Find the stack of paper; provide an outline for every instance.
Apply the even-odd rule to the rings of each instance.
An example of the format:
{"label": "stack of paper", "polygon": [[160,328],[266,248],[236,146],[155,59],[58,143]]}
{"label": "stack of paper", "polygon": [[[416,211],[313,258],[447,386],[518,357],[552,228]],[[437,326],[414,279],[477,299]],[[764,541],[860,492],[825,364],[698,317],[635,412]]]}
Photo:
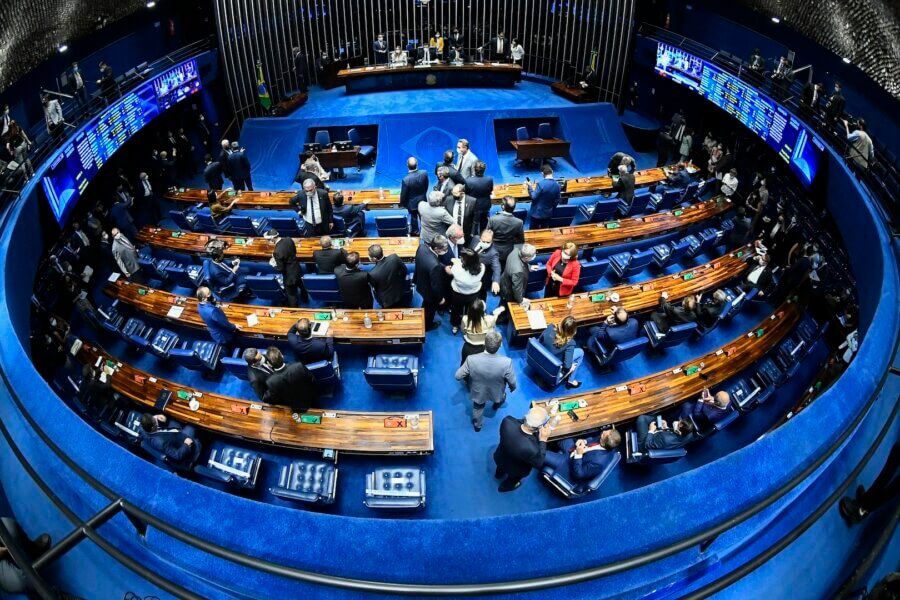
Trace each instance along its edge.
{"label": "stack of paper", "polygon": [[184,306],[176,306],[178,305],[170,307],[166,317],[176,319],[180,318],[184,310]]}
{"label": "stack of paper", "polygon": [[542,310],[530,310],[526,312],[529,322],[529,327],[534,330],[542,330],[546,329],[547,325],[544,313]]}

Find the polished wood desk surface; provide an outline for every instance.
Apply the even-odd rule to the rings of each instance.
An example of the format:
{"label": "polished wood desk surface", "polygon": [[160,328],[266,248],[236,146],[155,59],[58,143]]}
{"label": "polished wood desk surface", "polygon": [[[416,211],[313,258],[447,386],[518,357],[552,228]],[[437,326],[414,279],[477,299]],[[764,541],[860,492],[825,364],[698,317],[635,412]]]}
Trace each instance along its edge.
{"label": "polished wood desk surface", "polygon": [[[741,372],[772,349],[790,332],[801,316],[802,308],[797,303],[787,302],[747,333],[733,340],[719,349],[690,361],[676,368],[606,388],[555,398],[561,402],[585,400],[587,407],[574,409],[580,420],[575,422],[563,413],[560,423],[551,433],[550,440],[570,437],[605,426],[626,422],[640,415],[659,412],[683,401],[698,399],[703,387],[716,391],[716,386]],[[533,406],[547,406],[548,401],[532,402]],[[644,385],[644,391],[639,391],[639,385]]]}
{"label": "polished wood desk surface", "polygon": [[722,215],[733,208],[732,203],[722,195],[713,199],[694,204],[682,209],[606,222],[548,229],[525,230],[525,241],[535,246],[539,253],[559,249],[564,243],[573,242],[580,248],[618,244],[629,240],[659,235],[700,223]]}
{"label": "polished wood desk surface", "polygon": [[[378,311],[336,309],[333,314],[330,309],[288,308],[276,308],[223,302],[219,304],[230,321],[240,328],[240,336],[283,340],[287,338],[287,331],[301,318],[326,321],[331,317],[329,330],[334,332],[335,343],[370,345],[419,344],[425,341],[424,313],[422,309],[383,310],[384,321],[378,321]],[[120,279],[113,283],[107,283],[103,290],[107,295],[154,317],[205,330],[206,326],[197,311],[197,298],[181,296]],[[170,310],[177,307],[184,308],[180,317],[169,317]],[[364,316],[367,312],[373,321],[371,329],[364,328]],[[259,322],[251,327],[247,319],[252,314]]]}
{"label": "polished wood desk surface", "polygon": [[391,67],[387,65],[372,66],[344,69],[338,72],[337,76],[338,80],[354,79],[391,74],[410,73],[416,73],[424,71],[452,71],[456,72],[467,71],[473,71],[485,73],[521,73],[522,67],[518,65],[498,63],[494,64],[487,62],[483,63],[467,63],[459,65],[439,63],[426,66],[411,66]]}
{"label": "polished wood desk surface", "polygon": [[519,160],[526,160],[555,157],[564,157],[568,155],[570,151],[570,142],[556,138],[544,138],[546,139],[512,140],[509,142],[516,151],[516,158]]}
{"label": "polished wood desk surface", "polygon": [[335,149],[316,152],[315,155],[319,160],[320,166],[324,169],[355,167],[358,165],[358,157],[361,146],[356,146],[347,150],[339,150]]}
{"label": "polished wood desk surface", "polygon": [[[344,411],[329,409],[311,409],[305,414],[321,416],[321,423],[298,423],[292,420],[290,408],[200,391],[160,378],[119,361],[99,347],[86,341],[79,352],[80,362],[95,364],[98,358],[112,362],[115,371],[111,377],[111,385],[115,391],[153,412],[158,394],[164,389],[171,391],[172,396],[164,411],[167,416],[181,423],[224,435],[298,449],[318,451],[329,449],[355,454],[429,454],[434,451],[433,420],[431,411],[370,412]],[[385,419],[406,417],[418,414],[418,427],[413,429],[407,417],[407,427],[385,427]],[[179,399],[178,391],[186,392],[199,401],[200,408],[193,412],[189,406],[190,399]]]}
{"label": "polished wood desk surface", "polygon": [[[206,245],[212,238],[226,241],[229,245],[225,252],[226,256],[265,262],[271,259],[275,244],[263,237],[247,237],[189,232],[144,226],[139,232],[137,241],[159,248],[191,254],[204,254]],[[419,245],[419,237],[396,237],[388,238],[367,237],[363,238],[333,238],[336,247],[341,247],[348,252],[359,252],[362,262],[368,262],[368,247],[374,244],[380,244],[385,255],[396,254],[404,261],[413,261]],[[311,238],[293,238],[296,246],[298,259],[302,262],[310,263],[314,262],[313,252],[321,249],[318,236]]]}
{"label": "polished wood desk surface", "polygon": [[[254,209],[277,209],[290,208],[289,200],[298,192],[294,190],[270,191],[236,192],[232,190],[222,190],[217,195],[229,202],[236,196],[240,198],[235,208]],[[368,203],[368,209],[390,209],[399,207],[400,189],[374,189],[370,190],[332,190],[331,197],[338,191],[343,192],[345,203],[352,204]],[[563,196],[572,197],[598,194],[611,191],[613,187],[613,178],[606,176],[596,176],[569,179],[565,181]],[[492,196],[494,203],[499,203],[502,198],[509,195],[520,201],[530,201],[529,191],[525,183],[495,184]],[[179,188],[175,191],[166,193],[166,199],[179,202],[194,203],[207,203],[207,190],[198,188]],[[635,172],[636,186],[644,186],[659,183],[667,178],[666,168],[651,168]],[[689,171],[696,174],[697,168],[691,164]],[[429,172],[429,177],[433,184],[435,180],[433,172]]]}
{"label": "polished wood desk surface", "polygon": [[[623,307],[631,314],[652,310],[658,307],[660,295],[663,291],[668,292],[670,302],[676,302],[687,296],[712,291],[726,284],[742,274],[748,267],[747,260],[754,255],[753,246],[748,245],[708,263],[690,268],[677,273],[642,282],[634,285],[629,284],[585,293],[574,294],[568,298],[552,297],[531,302],[530,310],[541,310],[548,324],[556,323],[569,315],[573,316],[580,326],[599,324],[613,313],[613,307]],[[517,335],[528,336],[540,334],[543,330],[531,328],[527,313],[521,304],[511,303],[509,308],[512,325]],[[615,303],[609,298],[614,292],[619,298]],[[591,300],[601,295],[604,299]]]}

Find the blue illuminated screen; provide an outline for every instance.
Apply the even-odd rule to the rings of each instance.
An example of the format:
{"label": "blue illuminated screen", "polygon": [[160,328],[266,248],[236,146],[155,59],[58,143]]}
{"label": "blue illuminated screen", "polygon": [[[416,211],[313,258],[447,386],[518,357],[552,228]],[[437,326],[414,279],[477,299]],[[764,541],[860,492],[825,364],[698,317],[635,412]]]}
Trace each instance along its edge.
{"label": "blue illuminated screen", "polygon": [[807,127],[780,105],[748,84],[708,62],[681,49],[658,41],[655,71],[659,74],[691,89],[723,109],[753,131],[775,150],[807,187],[815,178],[824,150],[824,145]]}
{"label": "blue illuminated screen", "polygon": [[196,60],[189,60],[140,85],[93,118],[60,148],[52,158],[41,180],[42,188],[57,222],[62,223],[95,175],[117,150],[137,132],[163,111],[200,90],[201,86]]}

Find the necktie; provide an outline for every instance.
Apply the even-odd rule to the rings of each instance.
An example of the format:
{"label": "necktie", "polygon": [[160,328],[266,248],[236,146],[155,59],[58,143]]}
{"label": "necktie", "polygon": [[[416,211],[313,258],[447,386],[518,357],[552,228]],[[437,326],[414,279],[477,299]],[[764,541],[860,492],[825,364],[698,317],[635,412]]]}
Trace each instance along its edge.
{"label": "necktie", "polygon": [[307,197],[307,215],[309,215],[309,219],[310,223],[314,225],[319,225],[320,221],[319,207],[318,202],[314,201],[313,196],[308,194]]}
{"label": "necktie", "polygon": [[144,180],[144,186],[145,196],[150,196],[152,193],[152,189],[149,180]]}
{"label": "necktie", "polygon": [[458,225],[462,226],[463,216],[464,211],[463,208],[464,204],[464,199],[456,199],[454,207],[454,219]]}
{"label": "necktie", "polygon": [[456,168],[458,172],[461,168],[461,167],[463,160],[463,155],[461,154],[458,155],[458,160],[457,164],[455,168]]}

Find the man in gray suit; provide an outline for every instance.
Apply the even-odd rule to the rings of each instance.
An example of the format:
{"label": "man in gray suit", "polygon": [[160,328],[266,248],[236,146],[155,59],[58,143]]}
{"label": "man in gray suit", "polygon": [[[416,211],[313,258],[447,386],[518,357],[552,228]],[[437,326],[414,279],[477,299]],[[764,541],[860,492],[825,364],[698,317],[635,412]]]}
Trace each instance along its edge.
{"label": "man in gray suit", "polygon": [[529,270],[537,267],[530,267],[529,263],[535,258],[536,250],[534,246],[526,243],[516,247],[507,258],[504,271],[500,281],[500,288],[501,304],[507,308],[498,318],[498,322],[507,322],[509,313],[508,306],[512,302],[521,304],[526,311],[530,308],[530,300],[524,296],[527,287],[529,276]]}
{"label": "man in gray suit", "polygon": [[456,380],[467,379],[473,407],[472,423],[476,432],[482,430],[484,409],[487,402],[491,401],[495,411],[503,405],[506,399],[506,386],[512,393],[516,388],[516,379],[510,358],[497,354],[502,342],[501,334],[493,330],[485,335],[485,352],[468,356],[462,366],[460,366],[455,375]]}
{"label": "man in gray suit", "polygon": [[469,141],[463,137],[457,144],[457,161],[455,166],[460,176],[465,180],[475,175],[474,167],[479,158],[469,149]]}
{"label": "man in gray suit", "polygon": [[127,237],[121,233],[119,229],[114,227],[111,231],[112,243],[111,248],[113,256],[117,265],[122,272],[128,279],[136,281],[141,281],[140,274],[141,267],[140,266],[136,249],[132,242]]}
{"label": "man in gray suit", "polygon": [[501,204],[501,211],[489,219],[487,228],[494,232],[494,244],[499,254],[501,265],[505,266],[506,260],[515,245],[524,243],[524,224],[522,220],[514,216],[516,205],[516,199],[510,196],[505,196]]}
{"label": "man in gray suit", "polygon": [[419,202],[418,209],[420,224],[420,241],[426,244],[430,244],[433,239],[438,235],[443,235],[446,231],[448,226],[454,223],[453,219],[449,212],[444,208],[444,195],[438,191],[431,191],[428,195],[428,202]]}

